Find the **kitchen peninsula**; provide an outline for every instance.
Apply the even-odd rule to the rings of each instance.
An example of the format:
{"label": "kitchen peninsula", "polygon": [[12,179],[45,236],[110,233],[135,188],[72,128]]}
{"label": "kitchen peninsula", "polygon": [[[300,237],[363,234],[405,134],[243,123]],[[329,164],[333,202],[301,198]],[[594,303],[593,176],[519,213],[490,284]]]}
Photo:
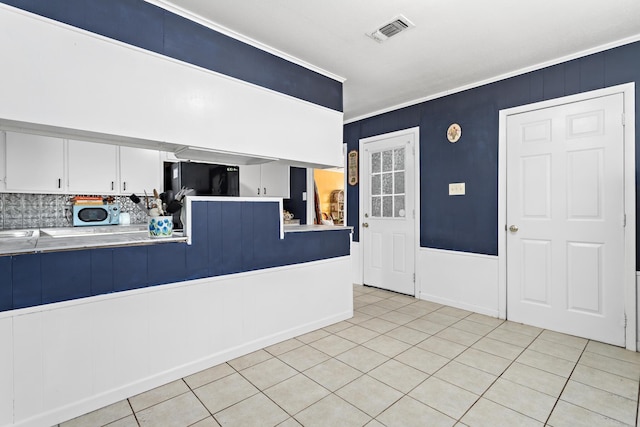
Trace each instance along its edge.
{"label": "kitchen peninsula", "polygon": [[0,348],[0,387],[12,387],[16,425],[54,424],[258,349],[351,317],[353,313],[349,252],[351,229],[346,227],[283,226],[281,198],[194,197],[187,199],[185,237],[189,241],[40,253],[0,256],[0,340],[9,344]]}

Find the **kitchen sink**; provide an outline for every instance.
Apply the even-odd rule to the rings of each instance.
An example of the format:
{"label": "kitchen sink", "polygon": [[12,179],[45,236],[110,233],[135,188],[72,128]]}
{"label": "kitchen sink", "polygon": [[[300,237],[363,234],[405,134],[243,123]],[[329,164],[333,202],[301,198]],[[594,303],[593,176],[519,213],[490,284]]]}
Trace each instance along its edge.
{"label": "kitchen sink", "polygon": [[56,238],[78,237],[102,235],[113,235],[143,232],[147,230],[147,226],[143,224],[144,225],[122,226],[111,226],[89,227],[74,227],[42,229],[40,230],[42,234]]}
{"label": "kitchen sink", "polygon": [[33,237],[37,237],[36,230],[0,230],[0,239],[28,239]]}

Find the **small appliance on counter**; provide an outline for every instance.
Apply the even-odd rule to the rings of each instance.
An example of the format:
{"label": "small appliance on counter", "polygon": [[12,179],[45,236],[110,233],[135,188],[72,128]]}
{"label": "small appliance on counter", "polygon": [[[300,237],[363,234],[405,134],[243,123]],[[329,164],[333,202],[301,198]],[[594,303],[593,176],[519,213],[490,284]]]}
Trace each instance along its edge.
{"label": "small appliance on counter", "polygon": [[100,197],[86,196],[78,196],[72,199],[73,204],[72,215],[72,226],[119,225],[120,213],[121,209],[119,203],[112,202],[110,199],[104,200]]}

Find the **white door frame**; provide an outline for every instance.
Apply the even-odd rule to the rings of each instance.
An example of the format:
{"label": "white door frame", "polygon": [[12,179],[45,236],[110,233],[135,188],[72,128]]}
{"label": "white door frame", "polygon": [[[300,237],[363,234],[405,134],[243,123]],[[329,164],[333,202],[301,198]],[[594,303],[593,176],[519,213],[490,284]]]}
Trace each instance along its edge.
{"label": "white door frame", "polygon": [[624,289],[626,324],[625,337],[626,349],[636,351],[637,341],[636,258],[636,222],[635,153],[635,83],[628,83],[597,90],[502,110],[499,113],[498,179],[498,247],[499,287],[498,291],[499,303],[499,317],[503,319],[507,318],[507,303],[506,216],[507,205],[506,196],[507,155],[506,150],[507,119],[509,115],[527,112],[614,94],[622,93],[624,97],[624,112],[625,116],[624,139],[624,199],[626,218],[626,226],[624,232],[625,245],[624,250]]}
{"label": "white door frame", "polygon": [[[363,160],[364,144],[384,139],[392,138],[408,134],[412,134],[414,138],[414,213],[414,230],[413,235],[414,257],[414,296],[420,295],[418,271],[417,266],[417,258],[419,250],[420,240],[420,160],[419,149],[420,145],[419,132],[419,126],[402,130],[360,139],[359,142],[358,165],[359,199],[359,221],[357,225],[360,237],[362,236],[364,219],[364,199],[362,181],[363,180],[361,163]],[[360,283],[364,283],[364,259],[362,246],[360,243],[360,274],[361,272]]]}

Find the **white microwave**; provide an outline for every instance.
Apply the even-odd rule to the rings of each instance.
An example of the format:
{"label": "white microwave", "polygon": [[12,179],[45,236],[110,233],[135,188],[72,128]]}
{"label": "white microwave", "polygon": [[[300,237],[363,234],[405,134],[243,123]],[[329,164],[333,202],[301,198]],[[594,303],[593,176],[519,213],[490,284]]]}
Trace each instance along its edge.
{"label": "white microwave", "polygon": [[107,225],[115,225],[119,224],[120,210],[120,205],[117,203],[108,203],[110,204],[96,205],[73,205],[73,226],[84,226]]}

